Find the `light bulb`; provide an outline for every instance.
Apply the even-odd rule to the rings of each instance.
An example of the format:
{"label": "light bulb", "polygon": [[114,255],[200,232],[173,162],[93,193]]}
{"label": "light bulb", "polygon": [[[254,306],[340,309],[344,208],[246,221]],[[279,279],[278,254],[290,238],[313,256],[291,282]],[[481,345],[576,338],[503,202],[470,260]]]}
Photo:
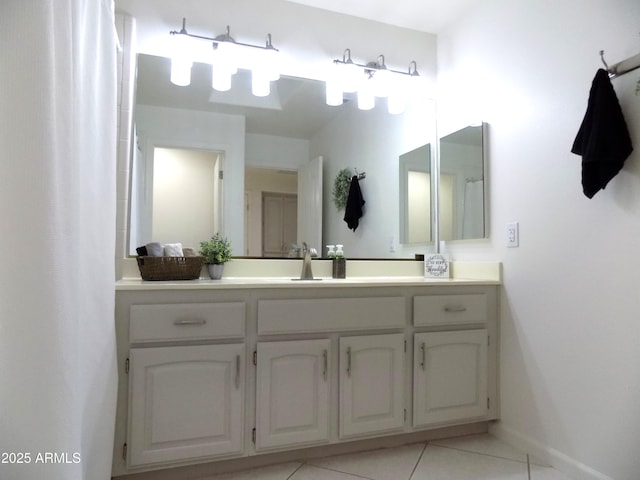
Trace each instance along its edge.
{"label": "light bulb", "polygon": [[267,75],[263,72],[256,70],[252,70],[252,92],[254,96],[263,97],[270,95],[270,81]]}
{"label": "light bulb", "polygon": [[180,86],[188,86],[190,83],[192,62],[190,48],[191,43],[189,37],[185,34],[176,34],[172,36],[171,49],[171,72],[170,79],[173,84]]}
{"label": "light bulb", "polygon": [[221,41],[217,43],[217,47],[213,50],[212,63],[215,67],[232,75],[238,72],[238,63],[236,59],[236,46],[231,42],[223,42]]}
{"label": "light bulb", "polygon": [[326,101],[327,105],[332,106],[338,106],[343,104],[343,93],[336,81],[330,80],[326,82]]}
{"label": "light bulb", "polygon": [[360,89],[357,94],[357,105],[360,110],[369,110],[375,107],[375,98],[373,92],[372,86],[370,81],[365,81]]}
{"label": "light bulb", "polygon": [[171,62],[171,68],[170,81],[174,84],[180,86],[189,86],[191,78],[191,73],[192,61],[174,58]]}
{"label": "light bulb", "polygon": [[265,74],[270,81],[277,81],[280,77],[280,56],[278,51],[272,48],[261,51],[260,60],[261,63],[259,67],[261,69],[265,72]]}
{"label": "light bulb", "polygon": [[352,93],[357,92],[362,81],[363,73],[360,67],[352,63],[337,63],[335,66],[335,75],[340,83],[340,87],[344,93]]}
{"label": "light bulb", "polygon": [[231,80],[232,74],[228,71],[213,65],[212,68],[212,88],[218,91],[226,91],[230,90],[231,86]]}

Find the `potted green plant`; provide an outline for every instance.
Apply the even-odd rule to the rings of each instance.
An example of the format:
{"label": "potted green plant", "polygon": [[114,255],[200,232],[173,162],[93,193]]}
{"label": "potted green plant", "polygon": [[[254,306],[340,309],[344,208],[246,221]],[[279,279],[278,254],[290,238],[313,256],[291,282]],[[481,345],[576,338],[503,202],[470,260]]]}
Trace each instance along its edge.
{"label": "potted green plant", "polygon": [[208,270],[209,274],[212,279],[220,279],[222,276],[224,268],[224,264],[231,259],[232,250],[230,241],[219,233],[216,233],[210,240],[201,242],[199,253],[203,258]]}

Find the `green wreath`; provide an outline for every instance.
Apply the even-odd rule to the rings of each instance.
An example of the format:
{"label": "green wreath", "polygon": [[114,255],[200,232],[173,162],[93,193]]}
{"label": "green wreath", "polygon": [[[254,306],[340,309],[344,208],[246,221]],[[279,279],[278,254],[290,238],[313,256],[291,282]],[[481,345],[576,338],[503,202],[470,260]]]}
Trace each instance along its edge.
{"label": "green wreath", "polygon": [[344,168],[338,172],[334,181],[333,190],[333,200],[335,205],[338,210],[342,210],[346,207],[349,191],[351,179],[353,175],[350,169]]}

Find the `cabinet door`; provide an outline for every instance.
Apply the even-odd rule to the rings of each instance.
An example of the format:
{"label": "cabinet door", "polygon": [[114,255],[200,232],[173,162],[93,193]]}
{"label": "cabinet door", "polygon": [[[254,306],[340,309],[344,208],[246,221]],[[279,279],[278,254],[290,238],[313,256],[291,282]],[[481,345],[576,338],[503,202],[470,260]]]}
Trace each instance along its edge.
{"label": "cabinet door", "polygon": [[378,432],[401,429],[404,423],[404,334],[388,334],[351,337],[341,337],[340,345],[340,438]]}
{"label": "cabinet door", "polygon": [[487,329],[477,330],[415,334],[414,342],[414,426],[420,426],[443,423],[455,423],[462,420],[479,419],[487,416]]}
{"label": "cabinet door", "polygon": [[130,410],[129,462],[131,466],[242,452],[244,373],[243,375],[244,344],[222,345],[166,347],[135,349],[130,350]]}
{"label": "cabinet door", "polygon": [[329,438],[330,348],[330,339],[315,340],[272,342],[262,342],[257,345],[256,430],[256,450],[262,449],[327,442]]}

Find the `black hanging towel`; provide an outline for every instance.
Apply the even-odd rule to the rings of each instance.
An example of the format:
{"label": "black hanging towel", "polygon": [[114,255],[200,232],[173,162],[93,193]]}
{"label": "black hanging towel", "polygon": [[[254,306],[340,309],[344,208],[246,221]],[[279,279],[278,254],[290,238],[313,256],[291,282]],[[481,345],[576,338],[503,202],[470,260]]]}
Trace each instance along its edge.
{"label": "black hanging towel", "polygon": [[599,69],[593,80],[589,96],[588,105],[585,115],[572,147],[571,152],[582,156],[582,180],[583,192],[588,198],[592,198],[598,191],[605,188],[609,181],[619,173],[626,159],[633,150],[629,133],[621,108],[607,72],[603,69]]}
{"label": "black hanging towel", "polygon": [[349,229],[356,230],[359,224],[359,220],[363,215],[363,208],[365,201],[362,196],[361,190],[359,184],[358,177],[357,175],[352,177],[349,190],[345,211],[344,220],[347,224]]}

